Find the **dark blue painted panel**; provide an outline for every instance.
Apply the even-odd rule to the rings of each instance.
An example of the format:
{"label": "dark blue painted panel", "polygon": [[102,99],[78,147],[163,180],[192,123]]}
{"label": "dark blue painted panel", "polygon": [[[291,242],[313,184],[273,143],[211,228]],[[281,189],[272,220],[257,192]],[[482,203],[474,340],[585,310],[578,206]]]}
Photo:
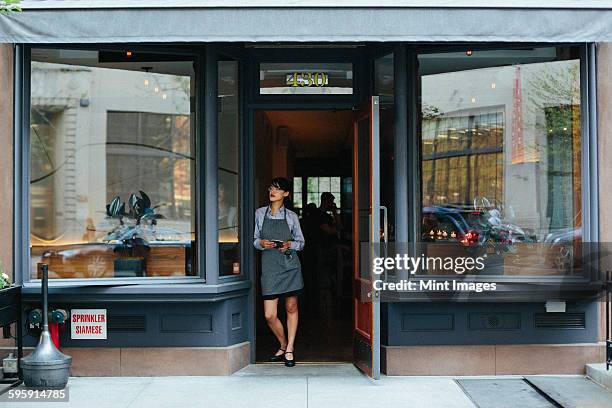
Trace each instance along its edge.
{"label": "dark blue painted panel", "polygon": [[517,330],[521,328],[521,313],[497,312],[470,312],[468,315],[468,328],[471,330]]}
{"label": "dark blue painted panel", "polygon": [[401,331],[450,331],[454,329],[454,314],[450,313],[403,313],[401,319]]}
{"label": "dark blue painted panel", "polygon": [[[70,340],[70,328],[68,324],[60,332],[60,341],[62,346],[69,347],[197,347],[226,346],[247,341],[247,324],[243,320],[247,313],[247,293],[243,296],[231,298],[215,302],[196,302],[182,303],[178,302],[132,303],[95,303],[59,304],[53,306],[69,309],[74,308],[96,308],[107,309],[108,325],[114,328],[107,333],[107,340]],[[28,346],[36,345],[36,338],[26,335],[25,342]],[[112,316],[121,316],[119,324],[111,324]],[[129,326],[132,321],[134,327]]]}
{"label": "dark blue painted panel", "polygon": [[[561,344],[598,342],[598,303],[567,303],[567,313],[584,313],[585,328],[537,328],[535,322],[536,313],[546,313],[544,303],[419,303],[400,302],[385,304],[382,310],[382,344],[397,346],[408,345],[496,344],[543,344],[550,343]],[[441,316],[453,315],[454,327],[448,330],[442,330]],[[434,317],[434,322],[426,323],[421,320],[429,315]],[[419,328],[418,330],[406,330],[406,328]]]}
{"label": "dark blue painted panel", "polygon": [[[209,333],[213,331],[212,320],[212,315],[206,314],[172,313],[174,314],[162,314],[160,319],[161,327],[161,332],[190,333]],[[109,318],[110,323],[111,318]]]}

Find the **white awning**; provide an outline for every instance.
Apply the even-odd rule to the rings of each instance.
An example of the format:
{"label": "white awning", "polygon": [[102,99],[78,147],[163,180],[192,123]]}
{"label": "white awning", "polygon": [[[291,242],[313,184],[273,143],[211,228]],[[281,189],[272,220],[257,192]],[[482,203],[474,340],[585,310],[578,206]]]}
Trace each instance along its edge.
{"label": "white awning", "polygon": [[[123,1],[30,0],[23,3],[24,12],[0,16],[0,43],[83,43],[246,42],[379,42],[386,41],[425,42],[565,42],[573,43],[612,41],[612,2],[592,0],[578,3],[581,8],[571,8],[568,1],[559,0],[547,2],[558,7],[523,8],[516,6],[528,2],[508,0],[505,8],[489,8],[477,6],[485,2],[462,0],[459,4],[472,4],[471,7],[449,7],[448,1],[431,2],[437,7],[393,6],[399,1],[379,0],[381,7],[373,7],[370,1],[360,0],[342,1],[333,7],[298,7],[297,2],[263,1],[211,1],[204,7],[195,7],[194,1],[165,1],[166,7],[145,7],[141,0]],[[120,6],[125,8],[103,8],[102,3]],[[127,3],[140,4],[140,8],[127,7]],[[423,4],[427,2],[418,1],[410,3]],[[75,8],[77,3],[81,3],[82,8]],[[243,5],[229,7],[238,3]],[[153,4],[154,0],[145,3]]]}

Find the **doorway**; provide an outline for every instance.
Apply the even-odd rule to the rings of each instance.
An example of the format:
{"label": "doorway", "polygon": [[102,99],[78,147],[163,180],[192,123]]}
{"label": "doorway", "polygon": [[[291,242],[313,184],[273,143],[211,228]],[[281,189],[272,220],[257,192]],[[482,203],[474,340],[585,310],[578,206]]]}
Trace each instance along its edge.
{"label": "doorway", "polygon": [[[350,110],[257,110],[254,115],[255,174],[254,201],[256,207],[267,205],[267,188],[272,178],[279,176],[286,177],[293,183],[292,208],[298,215],[307,244],[300,255],[304,280],[304,291],[299,297],[299,325],[295,348],[299,362],[317,363],[330,362],[349,362],[353,360],[353,245],[352,241],[353,167],[352,161],[354,112]],[[268,327],[264,318],[259,277],[261,273],[259,255],[257,253],[256,326],[256,362],[263,362],[278,349],[278,343]],[[283,298],[279,302],[279,317],[285,323],[284,302]],[[332,197],[334,206],[328,204]]]}

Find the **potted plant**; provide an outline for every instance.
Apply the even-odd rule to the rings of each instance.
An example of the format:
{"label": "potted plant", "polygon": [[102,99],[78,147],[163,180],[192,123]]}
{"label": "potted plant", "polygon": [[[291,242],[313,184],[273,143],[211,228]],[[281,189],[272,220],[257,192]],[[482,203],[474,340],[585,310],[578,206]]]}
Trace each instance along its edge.
{"label": "potted plant", "polygon": [[[0,260],[0,311],[7,306],[9,306],[19,302],[19,296],[21,287],[13,284],[10,277],[4,272],[4,268],[2,263]],[[6,320],[12,318],[12,314],[7,312],[4,316],[0,312],[0,327],[6,322],[5,318]]]}
{"label": "potted plant", "polygon": [[14,12],[21,12],[22,10],[20,6],[21,0],[0,0],[0,14],[7,15]]}
{"label": "potted plant", "polygon": [[0,261],[0,290],[2,290],[10,287],[12,284],[10,277],[4,272],[3,264]]}
{"label": "potted plant", "polygon": [[151,206],[151,200],[144,191],[139,191],[140,196],[131,194],[128,201],[129,213],[125,211],[126,206],[119,196],[114,197],[106,207],[107,218],[118,220],[118,225],[106,235],[104,241],[114,244],[113,251],[120,256],[114,260],[114,272],[116,277],[141,277],[146,275],[146,257],[150,248],[144,234],[146,229],[156,225],[158,219],[164,219],[163,215],[155,213],[155,209],[160,206]]}

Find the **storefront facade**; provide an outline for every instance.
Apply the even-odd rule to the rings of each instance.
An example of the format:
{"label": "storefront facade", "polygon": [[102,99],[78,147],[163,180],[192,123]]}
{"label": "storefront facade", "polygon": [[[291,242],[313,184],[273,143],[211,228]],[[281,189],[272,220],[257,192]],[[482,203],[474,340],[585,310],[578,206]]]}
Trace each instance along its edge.
{"label": "storefront facade", "polygon": [[[95,3],[30,1],[22,14],[0,18],[3,72],[13,73],[0,92],[13,102],[0,104],[4,145],[2,191],[13,191],[12,204],[6,199],[0,220],[14,236],[2,246],[3,260],[24,287],[25,315],[36,306],[40,286],[39,263],[50,265],[50,300],[57,309],[106,309],[106,339],[78,339],[67,326],[60,330],[60,344],[74,359],[74,375],[229,375],[267,353],[260,307],[257,254],[252,245],[254,210],[263,203],[270,177],[286,176],[294,182],[294,206],[300,214],[325,191],[335,194],[345,222],[347,250],[338,252],[335,264],[346,254],[346,265],[336,267],[330,286],[314,284],[304,303],[336,305],[336,326],[347,325],[350,338],[318,361],[357,361],[363,358],[387,375],[582,373],[585,364],[604,360],[600,302],[575,299],[572,269],[551,244],[609,242],[608,183],[610,179],[608,128],[612,119],[610,9],[595,3],[578,11],[562,5],[533,8],[430,7],[360,6],[293,8],[276,4],[148,7],[109,10]],[[476,229],[474,218],[500,212],[506,235],[513,235],[521,247],[512,266],[508,254],[491,263],[479,279],[504,287],[498,301],[478,297],[362,303],[351,293],[359,243],[369,241],[359,234],[362,204],[387,243],[451,243],[476,234],[490,234],[486,242],[507,243],[489,228]],[[364,318],[370,338],[365,346],[354,339]],[[548,294],[534,301],[522,293],[533,284]],[[565,302],[565,312],[547,313],[546,302]],[[309,328],[343,338],[343,333],[316,325]],[[342,346],[353,350],[348,357],[338,357]],[[451,278],[431,272],[438,280]]]}

